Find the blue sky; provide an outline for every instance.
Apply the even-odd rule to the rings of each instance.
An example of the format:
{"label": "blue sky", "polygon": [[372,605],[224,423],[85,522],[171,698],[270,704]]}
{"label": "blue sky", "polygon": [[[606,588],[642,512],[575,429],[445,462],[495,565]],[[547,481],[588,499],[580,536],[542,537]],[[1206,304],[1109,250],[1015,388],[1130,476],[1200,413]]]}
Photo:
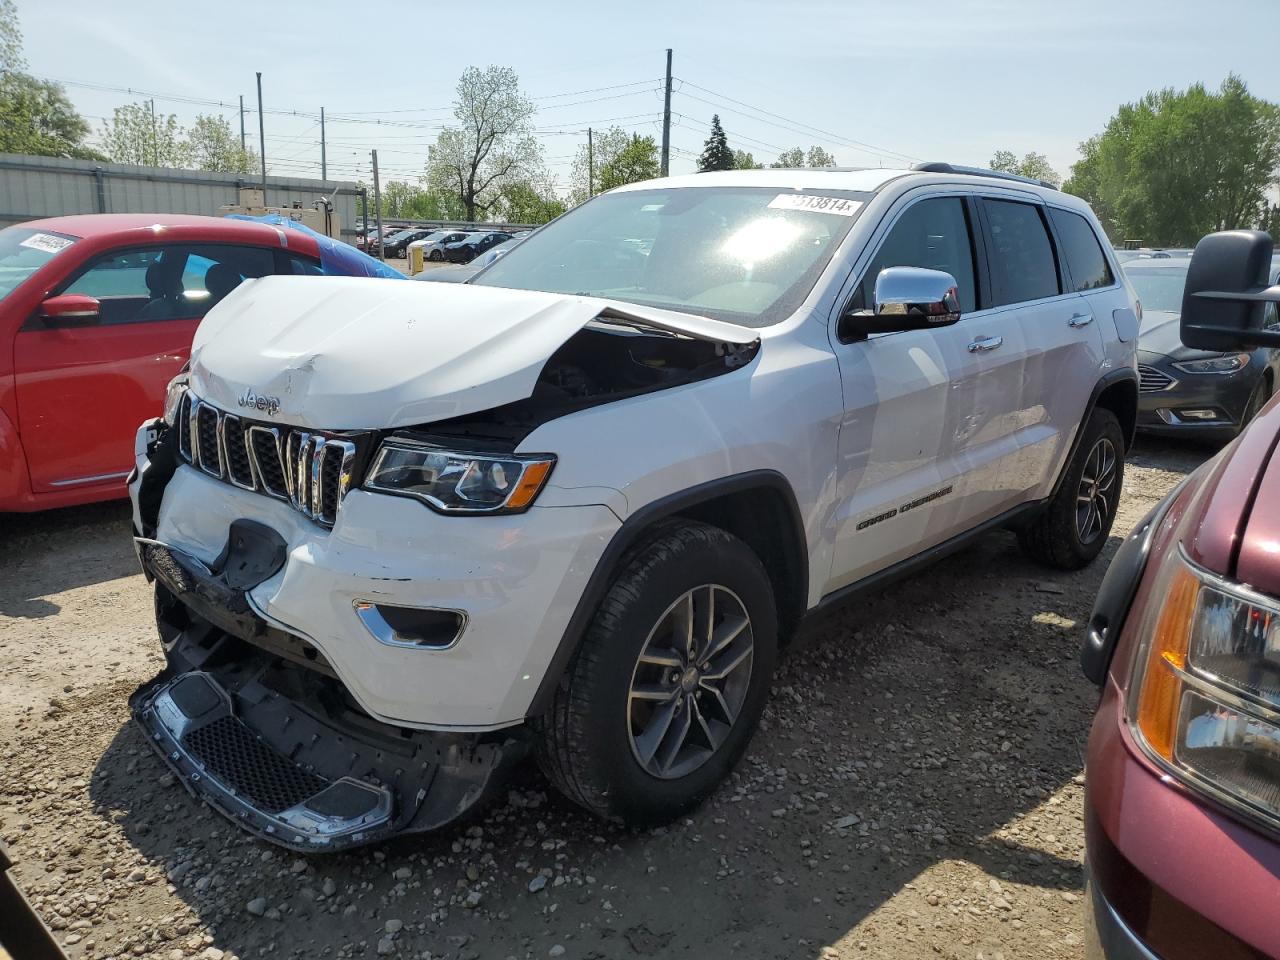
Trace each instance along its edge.
{"label": "blue sky", "polygon": [[[1078,142],[1101,130],[1117,106],[1153,89],[1202,81],[1213,87],[1234,70],[1257,95],[1280,102],[1280,72],[1275,69],[1276,0],[1164,0],[1160,3],[1022,0],[733,2],[651,2],[625,6],[598,2],[362,3],[221,0],[206,6],[146,0],[17,0],[30,70],[41,77],[156,93],[158,109],[187,123],[199,112],[223,112],[238,129],[237,96],[255,104],[254,70],[263,70],[266,107],[305,115],[266,114],[267,156],[274,173],[318,177],[319,127],[311,115],[326,107],[331,178],[368,179],[368,149],[378,147],[384,179],[416,177],[441,122],[447,122],[456,78],[469,64],[512,66],[539,107],[536,123],[549,167],[566,188],[572,158],[587,128],[616,124],[644,133],[658,133],[664,49],[674,48],[673,173],[691,171],[714,111],[720,113],[731,143],[768,162],[783,148],[820,143],[847,166],[897,166],[916,158],[986,165],[995,149],[1043,152],[1062,175],[1078,157]],[[145,97],[69,83],[67,93],[97,129],[115,106]],[[184,102],[182,98],[225,101],[227,108]],[[257,115],[246,121],[256,146]]]}

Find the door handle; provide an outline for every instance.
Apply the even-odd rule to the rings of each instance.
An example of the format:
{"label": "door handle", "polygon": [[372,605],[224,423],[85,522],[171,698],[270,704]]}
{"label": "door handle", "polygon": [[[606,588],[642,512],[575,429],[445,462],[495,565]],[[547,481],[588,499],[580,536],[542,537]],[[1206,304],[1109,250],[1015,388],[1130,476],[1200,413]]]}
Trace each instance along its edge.
{"label": "door handle", "polygon": [[1081,328],[1086,326],[1093,322],[1094,318],[1092,314],[1078,314],[1071,317],[1068,321],[1068,325],[1073,328]]}
{"label": "door handle", "polygon": [[985,352],[994,350],[1001,346],[1003,342],[1003,338],[998,336],[996,337],[980,337],[969,343],[967,348],[970,353]]}

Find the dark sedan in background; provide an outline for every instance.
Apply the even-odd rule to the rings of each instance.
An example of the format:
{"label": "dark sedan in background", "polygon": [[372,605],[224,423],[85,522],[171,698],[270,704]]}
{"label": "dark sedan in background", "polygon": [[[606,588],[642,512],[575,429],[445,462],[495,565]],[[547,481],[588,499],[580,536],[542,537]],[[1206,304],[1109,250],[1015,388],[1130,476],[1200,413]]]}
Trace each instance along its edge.
{"label": "dark sedan in background", "polygon": [[408,245],[414,241],[425,238],[434,232],[434,228],[424,228],[416,227],[406,229],[387,236],[386,242],[382,244],[383,256],[388,257],[397,257],[402,259],[406,257]]}
{"label": "dark sedan in background", "polygon": [[480,254],[499,244],[512,239],[512,235],[502,231],[472,232],[458,242],[445,244],[443,250],[444,259],[451,263],[468,263]]}
{"label": "dark sedan in background", "polygon": [[[1183,293],[1190,257],[1129,259],[1122,267],[1142,306],[1138,359],[1141,382],[1139,403],[1138,430],[1151,433],[1228,439],[1239,433],[1272,396],[1280,370],[1280,350],[1261,348],[1219,353],[1185,347],[1180,340],[1179,322]],[[1277,328],[1276,304],[1266,305],[1266,326]],[[1273,262],[1269,282],[1280,280],[1280,264]]]}

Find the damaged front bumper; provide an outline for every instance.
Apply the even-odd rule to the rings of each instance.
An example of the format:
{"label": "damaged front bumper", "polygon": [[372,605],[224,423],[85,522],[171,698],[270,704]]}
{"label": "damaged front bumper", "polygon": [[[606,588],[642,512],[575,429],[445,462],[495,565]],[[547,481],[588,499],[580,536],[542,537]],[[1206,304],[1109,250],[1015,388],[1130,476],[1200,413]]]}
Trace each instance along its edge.
{"label": "damaged front bumper", "polygon": [[505,780],[504,772],[526,752],[523,727],[486,734],[460,734],[413,730],[377,721],[361,711],[315,649],[259,619],[228,579],[227,570],[245,566],[233,550],[219,573],[173,547],[139,539],[139,553],[148,576],[157,582],[157,617],[168,663],[164,673],[135,693],[129,702],[149,741],[190,792],[245,829],[282,846],[302,852],[326,852],[374,842],[399,834],[437,829],[458,820],[482,802]]}

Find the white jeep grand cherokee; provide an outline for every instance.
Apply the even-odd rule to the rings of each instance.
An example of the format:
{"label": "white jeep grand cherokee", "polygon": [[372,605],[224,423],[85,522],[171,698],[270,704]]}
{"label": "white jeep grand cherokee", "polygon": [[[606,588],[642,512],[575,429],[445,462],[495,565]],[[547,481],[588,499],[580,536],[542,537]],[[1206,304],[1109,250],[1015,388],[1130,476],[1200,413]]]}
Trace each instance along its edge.
{"label": "white jeep grand cherokee", "polygon": [[1136,306],[1092,213],[1079,199],[1022,179],[931,163],[911,170],[721,172],[634,184],[598,197],[543,228],[465,285],[398,283],[370,279],[270,277],[245,283],[207,315],[196,336],[189,370],[171,384],[164,416],[139,430],[132,490],[138,554],[154,587],[167,670],[133,697],[135,716],[188,787],[248,829],[298,850],[330,850],[450,823],[481,800],[528,748],[567,796],[600,815],[635,823],[673,817],[713,790],[742,754],[759,719],[778,651],[806,615],[944,555],[982,531],[1009,526],[1036,560],[1070,570],[1096,557],[1112,524],[1137,405]]}

